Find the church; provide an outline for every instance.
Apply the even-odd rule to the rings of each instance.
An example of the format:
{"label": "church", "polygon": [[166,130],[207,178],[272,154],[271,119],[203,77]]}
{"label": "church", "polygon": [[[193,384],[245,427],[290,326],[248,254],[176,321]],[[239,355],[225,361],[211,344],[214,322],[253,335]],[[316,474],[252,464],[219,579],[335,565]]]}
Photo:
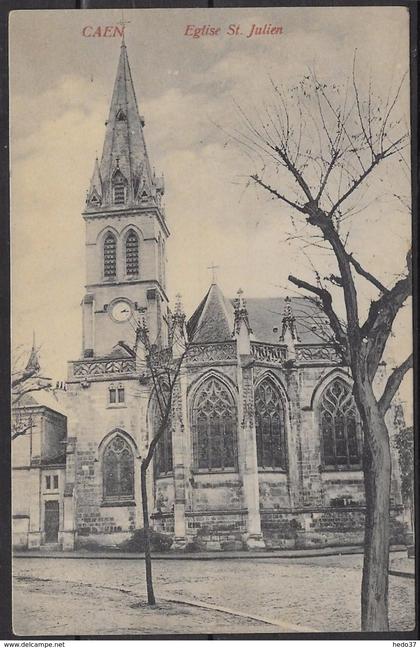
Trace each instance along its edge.
{"label": "church", "polygon": [[[136,322],[144,320],[157,351],[174,355],[173,328],[178,326],[187,346],[173,399],[171,417],[148,473],[148,503],[153,529],[172,536],[174,550],[194,545],[208,550],[290,548],[363,543],[364,526],[364,489],[362,467],[362,431],[353,399],[350,373],[325,335],[327,325],[323,313],[313,301],[304,297],[247,298],[240,289],[233,299],[227,298],[214,280],[193,314],[187,319],[180,300],[170,309],[166,285],[166,242],[170,234],[162,201],[165,182],[152,169],[144,137],[145,122],[138,109],[125,42],[122,43],[100,162],[96,160],[82,216],[85,223],[86,285],[82,303],[82,356],[69,362],[63,412],[56,413],[52,404],[38,415],[49,422],[48,435],[39,435],[37,444],[21,438],[25,466],[16,466],[14,525],[18,545],[36,548],[49,544],[71,550],[92,543],[114,547],[142,525],[140,464],[157,429],[158,418],[152,382],[144,376],[144,364],[136,340]],[[398,460],[393,456],[392,502],[394,519],[398,522],[402,512]],[[37,412],[41,406],[34,401],[30,406]],[[392,411],[388,422],[393,435]],[[28,488],[32,496],[21,499]]]}

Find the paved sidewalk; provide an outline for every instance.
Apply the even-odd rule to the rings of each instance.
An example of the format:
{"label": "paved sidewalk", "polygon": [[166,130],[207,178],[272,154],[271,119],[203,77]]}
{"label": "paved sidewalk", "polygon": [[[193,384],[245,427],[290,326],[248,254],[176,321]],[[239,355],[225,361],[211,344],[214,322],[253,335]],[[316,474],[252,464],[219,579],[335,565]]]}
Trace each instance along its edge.
{"label": "paved sidewalk", "polygon": [[409,558],[406,556],[402,556],[391,556],[390,559],[389,574],[394,575],[411,578],[415,579],[415,562],[414,558]]}
{"label": "paved sidewalk", "polygon": [[[16,577],[14,588],[14,601],[13,630],[19,637],[64,635],[70,638],[76,635],[98,635],[107,636],[127,634],[152,635],[172,635],[188,633],[205,634],[217,633],[226,634],[294,632],[295,626],[281,625],[255,617],[222,609],[215,606],[158,597],[157,605],[152,607],[146,604],[145,597],[124,589],[111,587],[98,587],[81,583],[65,583],[48,579],[25,577]],[[51,605],[51,597],[54,597],[54,605]]]}
{"label": "paved sidewalk", "polygon": [[[240,560],[153,560],[155,590],[158,601],[168,600],[218,608],[208,611],[209,614],[240,613],[258,625],[263,619],[285,630],[294,626],[304,633],[309,627],[318,632],[360,631],[360,596],[363,556],[360,552],[352,555],[299,556],[280,559],[265,552],[258,559]],[[52,627],[40,612],[42,592],[47,590],[54,598],[53,613],[57,606],[63,608],[55,616],[54,623],[57,628],[65,627],[69,631],[67,620],[79,618],[79,627],[92,632],[89,616],[103,596],[105,604],[109,595],[133,597],[143,601],[145,592],[145,578],[144,559],[134,556],[129,560],[112,559],[98,560],[93,553],[85,559],[71,558],[47,560],[36,555],[27,560],[23,557],[14,561],[13,570],[15,581],[22,591],[18,600],[14,594],[13,602],[15,619],[23,625],[29,622],[29,614],[40,629],[40,618],[45,626]],[[390,575],[389,598],[391,631],[404,631],[413,629],[415,622],[415,581],[411,578]],[[143,622],[129,621],[123,616],[112,614],[104,622],[103,628],[110,630],[113,624],[115,634],[124,633],[129,626],[143,627]],[[83,599],[83,610],[74,602],[77,610],[67,613],[67,602],[73,610],[73,595],[80,591]],[[207,628],[220,628],[220,618],[210,619]],[[181,614],[178,625],[185,629],[185,621],[194,621]],[[155,620],[161,631],[167,627],[163,618]],[[405,560],[406,552],[402,551],[391,558]],[[197,608],[199,614],[207,615],[206,611]],[[176,612],[172,618],[176,627]],[[264,623],[265,633],[270,626]],[[49,604],[46,597],[42,603]]]}
{"label": "paved sidewalk", "polygon": [[[213,560],[256,559],[279,558],[279,559],[345,555],[358,554],[363,554],[363,546],[331,546],[327,547],[308,549],[246,551],[212,551],[192,553],[179,552],[155,553],[151,554],[154,560]],[[78,550],[74,551],[51,551],[43,548],[38,550],[17,551],[13,553],[14,558],[22,558],[73,559],[77,558],[90,560],[111,559],[131,560],[144,558],[144,553],[132,553],[124,552],[114,549],[99,551]],[[405,547],[401,545],[391,546],[391,552],[404,551]]]}

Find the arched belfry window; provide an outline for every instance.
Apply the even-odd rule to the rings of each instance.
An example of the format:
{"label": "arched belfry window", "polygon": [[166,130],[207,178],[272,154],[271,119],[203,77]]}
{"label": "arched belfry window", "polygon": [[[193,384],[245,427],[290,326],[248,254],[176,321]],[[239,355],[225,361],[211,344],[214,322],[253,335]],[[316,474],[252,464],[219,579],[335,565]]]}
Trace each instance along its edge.
{"label": "arched belfry window", "polygon": [[112,178],[112,189],[113,201],[114,205],[122,205],[126,203],[127,195],[127,183],[126,179],[119,168],[119,160],[117,157],[117,168]]}
{"label": "arched belfry window", "polygon": [[137,234],[132,230],[130,230],[126,239],[126,275],[137,275],[139,272],[139,240]]}
{"label": "arched belfry window", "polygon": [[319,414],[323,463],[326,467],[335,468],[361,468],[360,433],[360,425],[356,407],[350,386],[338,377],[327,386],[321,398]]}
{"label": "arched belfry window", "polygon": [[117,434],[110,440],[105,449],[103,455],[103,490],[104,500],[109,501],[125,501],[134,499],[134,458],[132,450],[129,444],[122,435]]}
{"label": "arched belfry window", "polygon": [[103,255],[104,267],[104,277],[116,277],[116,238],[110,231],[106,236],[104,240],[104,251]]}
{"label": "arched belfry window", "polygon": [[116,205],[122,205],[125,203],[126,199],[126,190],[125,183],[121,182],[115,182],[113,186],[113,203]]}
{"label": "arched belfry window", "polygon": [[256,434],[258,467],[262,468],[281,469],[286,470],[285,416],[283,402],[278,388],[271,379],[266,378],[260,382],[255,391],[255,412]]}
{"label": "arched belfry window", "polygon": [[233,470],[236,465],[236,408],[233,398],[226,386],[217,377],[210,377],[199,388],[194,400],[193,417],[195,451],[195,464],[197,469],[216,470]]}
{"label": "arched belfry window", "polygon": [[[173,468],[172,441],[172,426],[170,417],[160,438],[155,450],[154,467],[156,477],[162,476],[172,472]],[[156,396],[154,396],[151,403],[150,410],[150,423],[153,437],[159,433],[162,416]]]}

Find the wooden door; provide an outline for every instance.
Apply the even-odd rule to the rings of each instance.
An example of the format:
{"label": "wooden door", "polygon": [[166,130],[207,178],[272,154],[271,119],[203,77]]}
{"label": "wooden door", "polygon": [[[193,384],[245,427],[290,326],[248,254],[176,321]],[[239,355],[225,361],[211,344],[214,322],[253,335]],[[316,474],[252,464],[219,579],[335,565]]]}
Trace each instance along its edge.
{"label": "wooden door", "polygon": [[45,517],[44,521],[45,535],[45,543],[54,543],[58,542],[59,520],[59,502],[56,500],[52,501],[45,501]]}

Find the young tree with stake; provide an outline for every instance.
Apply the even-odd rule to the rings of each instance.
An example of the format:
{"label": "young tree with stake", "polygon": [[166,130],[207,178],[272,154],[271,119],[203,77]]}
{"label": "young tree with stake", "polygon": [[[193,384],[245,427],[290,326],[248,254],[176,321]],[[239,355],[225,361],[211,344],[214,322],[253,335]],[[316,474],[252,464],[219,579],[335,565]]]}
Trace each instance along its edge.
{"label": "young tree with stake", "polygon": [[141,459],[141,491],[145,549],[145,563],[147,598],[149,605],[156,605],[153,582],[150,535],[150,523],[147,494],[147,472],[154,457],[159,443],[164,441],[165,431],[170,427],[174,396],[183,361],[188,349],[185,331],[185,315],[182,311],[179,295],[172,321],[169,347],[161,350],[155,345],[150,342],[149,333],[145,319],[138,322],[136,333],[136,349],[139,356],[143,355],[144,371],[141,379],[150,381],[152,389],[152,397],[156,399],[158,418],[157,428],[147,447],[146,455]]}

